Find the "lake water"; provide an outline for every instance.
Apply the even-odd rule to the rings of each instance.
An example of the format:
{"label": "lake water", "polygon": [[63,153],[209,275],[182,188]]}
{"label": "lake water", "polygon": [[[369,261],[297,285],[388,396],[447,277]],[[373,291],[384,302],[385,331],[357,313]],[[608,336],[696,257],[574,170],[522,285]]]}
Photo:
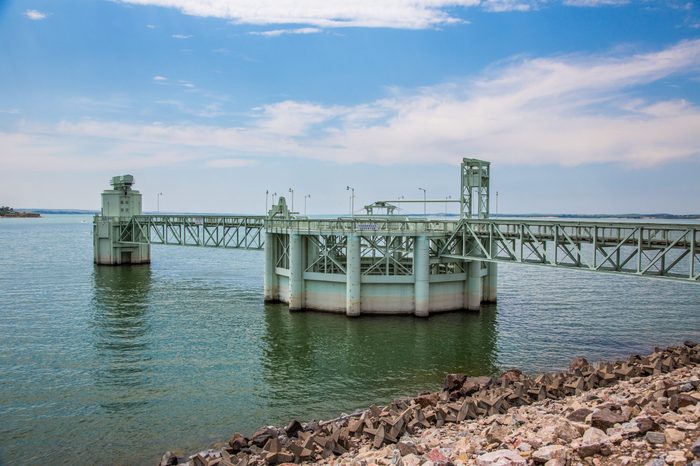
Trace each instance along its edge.
{"label": "lake water", "polygon": [[97,267],[92,263],[91,217],[58,215],[38,219],[2,219],[0,227],[0,464],[154,464],[166,449],[190,452],[227,439],[234,431],[249,433],[260,425],[285,423],[291,419],[325,418],[400,396],[437,388],[446,372],[489,374],[514,366],[529,372],[564,368],[576,354],[593,360],[615,358],[700,337],[700,285],[516,265],[499,267],[499,304],[483,307],[480,313],[449,313],[424,320],[407,317],[370,317],[354,319],[319,313],[289,313],[285,305],[265,305],[262,300],[263,252],[163,246],[153,247],[151,266]]}

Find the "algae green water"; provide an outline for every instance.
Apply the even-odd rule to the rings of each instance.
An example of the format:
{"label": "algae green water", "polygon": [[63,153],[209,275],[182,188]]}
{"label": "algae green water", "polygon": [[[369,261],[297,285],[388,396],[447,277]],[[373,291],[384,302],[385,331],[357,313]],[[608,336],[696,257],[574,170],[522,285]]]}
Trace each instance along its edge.
{"label": "algae green water", "polygon": [[165,449],[195,450],[226,438],[234,431],[248,432],[261,425],[285,423],[292,418],[322,418],[438,386],[445,373],[459,371],[482,375],[515,366],[530,372],[560,369],[579,353],[591,359],[614,358],[700,337],[700,285],[520,266],[500,266],[498,303],[475,313],[451,313],[426,319],[375,317],[354,319],[318,313],[289,314],[285,306],[262,304],[262,252],[154,246],[151,266],[97,267],[92,264],[91,217],[59,215],[36,219],[2,219],[0,228],[0,464],[154,464]]}

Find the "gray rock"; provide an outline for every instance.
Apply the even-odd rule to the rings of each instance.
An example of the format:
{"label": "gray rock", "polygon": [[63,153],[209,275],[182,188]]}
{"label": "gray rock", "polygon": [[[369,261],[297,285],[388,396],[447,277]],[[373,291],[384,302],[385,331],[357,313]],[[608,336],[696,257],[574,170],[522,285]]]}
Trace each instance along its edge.
{"label": "gray rock", "polygon": [[656,445],[662,445],[666,443],[666,438],[664,434],[660,432],[656,431],[648,431],[646,434],[645,438],[648,443]]}
{"label": "gray rock", "polygon": [[691,452],[697,457],[700,457],[700,437],[698,437],[694,442],[690,448]]}

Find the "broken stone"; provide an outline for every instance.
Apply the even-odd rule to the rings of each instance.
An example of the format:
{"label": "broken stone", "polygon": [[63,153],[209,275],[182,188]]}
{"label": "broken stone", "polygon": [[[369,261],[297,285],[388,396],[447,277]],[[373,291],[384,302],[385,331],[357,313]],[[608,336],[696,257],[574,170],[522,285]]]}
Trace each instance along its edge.
{"label": "broken stone", "polygon": [[588,416],[588,415],[592,413],[591,409],[585,408],[579,408],[574,411],[567,416],[567,419],[571,420],[575,422],[584,422]]}
{"label": "broken stone", "polygon": [[612,427],[616,424],[626,423],[627,419],[621,415],[614,412],[609,409],[605,408],[606,409],[599,409],[594,411],[591,416],[591,425],[602,430],[605,430]]}
{"label": "broken stone", "polygon": [[477,466],[526,466],[527,462],[524,458],[514,451],[503,449],[481,455],[482,456],[477,457]]}
{"label": "broken stone", "polygon": [[537,450],[532,453],[532,458],[535,462],[542,463],[546,463],[553,459],[561,459],[565,461],[567,458],[567,447],[560,445],[550,445],[541,448]]}
{"label": "broken stone", "polygon": [[664,430],[664,434],[666,438],[666,440],[669,444],[673,444],[681,442],[685,439],[685,434],[682,432],[673,428],[668,428]]}
{"label": "broken stone", "polygon": [[599,453],[603,453],[604,446],[608,441],[608,436],[601,430],[592,426],[584,433],[581,445],[576,450],[579,455],[583,458],[589,457]]}
{"label": "broken stone", "polygon": [[660,432],[656,431],[648,431],[645,436],[645,440],[649,443],[655,445],[662,445],[666,443],[666,438],[664,434]]}
{"label": "broken stone", "polygon": [[162,456],[159,466],[173,466],[178,464],[178,460],[177,456],[173,453],[169,451]]}

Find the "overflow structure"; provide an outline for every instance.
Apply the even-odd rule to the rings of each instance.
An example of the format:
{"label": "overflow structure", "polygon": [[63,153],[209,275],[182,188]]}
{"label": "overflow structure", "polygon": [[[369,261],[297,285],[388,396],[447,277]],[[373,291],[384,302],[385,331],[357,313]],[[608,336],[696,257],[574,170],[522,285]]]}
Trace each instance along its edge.
{"label": "overflow structure", "polygon": [[112,189],[103,192],[101,214],[95,216],[93,229],[95,263],[101,265],[145,264],[150,262],[150,244],[247,249],[265,249],[264,300],[288,303],[290,311],[314,310],[341,313],[351,316],[367,314],[405,314],[426,317],[433,313],[460,310],[479,310],[481,303],[497,301],[497,264],[501,262],[537,265],[700,283],[700,225],[671,223],[538,220],[493,218],[489,216],[490,162],[465,157],[462,162],[459,200],[460,216],[454,219],[434,219],[395,215],[394,202],[449,202],[445,200],[379,201],[366,207],[367,215],[323,219],[302,217],[289,210],[284,196],[263,216],[201,215],[143,215],[141,207],[141,193],[132,189],[133,176],[127,175],[112,178]]}

